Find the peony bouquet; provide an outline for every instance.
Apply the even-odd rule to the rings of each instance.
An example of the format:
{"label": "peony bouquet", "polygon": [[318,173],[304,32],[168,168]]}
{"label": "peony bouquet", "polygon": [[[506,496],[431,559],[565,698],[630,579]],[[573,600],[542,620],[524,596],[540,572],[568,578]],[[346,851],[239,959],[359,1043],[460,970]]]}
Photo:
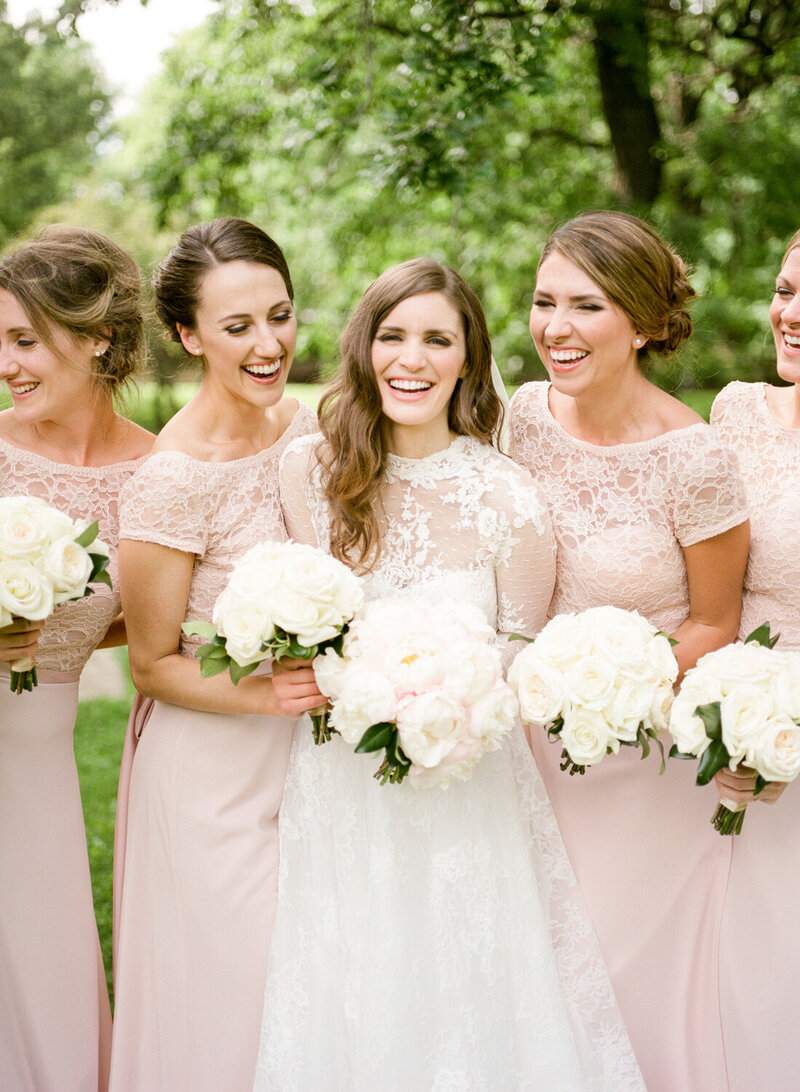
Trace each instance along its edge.
{"label": "peony bouquet", "polygon": [[[225,588],[216,600],[211,622],[197,621],[183,623],[184,633],[201,635],[209,641],[194,653],[201,660],[201,676],[209,677],[228,670],[234,684],[255,670],[259,663],[269,658],[312,659],[327,648],[339,646],[363,598],[359,581],[348,568],[336,559],[309,545],[288,542],[260,544],[249,550],[234,566]],[[316,743],[330,738],[325,709],[312,713]]]}
{"label": "peony bouquet", "polygon": [[575,775],[600,762],[608,754],[617,753],[621,745],[641,747],[643,759],[649,754],[651,739],[664,752],[658,735],[666,728],[678,667],[667,636],[659,632],[639,614],[606,605],[575,614],[558,615],[549,621],[535,640],[519,653],[508,672],[508,681],[517,695],[522,721],[545,727],[551,739],[558,738],[563,748],[561,768]]}
{"label": "peony bouquet", "polygon": [[[0,629],[15,620],[42,621],[61,603],[91,594],[90,582],[111,583],[106,569],[109,561],[107,546],[97,538],[98,523],[86,527],[39,498],[30,496],[0,497]],[[11,664],[11,690],[16,693],[32,690],[38,683],[35,662],[32,657],[22,657]]]}
{"label": "peony bouquet", "polygon": [[[750,634],[744,643],[734,643],[707,654],[687,674],[672,707],[670,730],[675,744],[670,752],[670,757],[699,758],[696,784],[706,785],[724,765],[733,770],[743,766],[756,773],[756,796],[770,782],[790,782],[800,774],[800,653],[779,651],[773,647],[778,638],[770,638],[768,622]],[[746,806],[721,800],[711,820],[716,829],[723,835],[740,834]]]}
{"label": "peony bouquet", "polygon": [[455,603],[434,604],[413,596],[374,600],[352,624],[340,651],[331,648],[315,661],[314,668],[319,688],[332,699],[331,724],[359,754],[384,750],[385,756],[375,776],[383,784],[401,782],[408,774],[410,783],[447,785],[451,779],[467,780],[484,752],[498,749],[503,736],[510,731],[516,719],[516,702],[503,677],[501,656],[494,644],[495,632],[478,609]]}

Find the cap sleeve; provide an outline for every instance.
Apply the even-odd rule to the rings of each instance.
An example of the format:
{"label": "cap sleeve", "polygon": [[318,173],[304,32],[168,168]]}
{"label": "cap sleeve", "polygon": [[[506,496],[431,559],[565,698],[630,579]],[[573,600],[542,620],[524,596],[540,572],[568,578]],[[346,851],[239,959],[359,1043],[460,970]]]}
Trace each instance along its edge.
{"label": "cap sleeve", "polygon": [[676,538],[684,548],[723,533],[744,522],[749,516],[744,483],[741,478],[735,453],[721,444],[707,425],[700,433],[700,438],[687,447],[680,449],[673,470],[673,519]]}
{"label": "cap sleeve", "polygon": [[740,419],[746,404],[750,399],[751,384],[736,381],[727,385],[716,397],[712,405],[710,416],[710,424],[719,437],[726,443],[730,443],[731,439],[737,432],[736,421]]}
{"label": "cap sleeve", "polygon": [[125,484],[120,499],[120,538],[154,543],[201,556],[206,552],[211,526],[211,508],[216,492],[208,478],[213,475],[215,464],[200,463],[179,452],[164,451],[154,454]]}

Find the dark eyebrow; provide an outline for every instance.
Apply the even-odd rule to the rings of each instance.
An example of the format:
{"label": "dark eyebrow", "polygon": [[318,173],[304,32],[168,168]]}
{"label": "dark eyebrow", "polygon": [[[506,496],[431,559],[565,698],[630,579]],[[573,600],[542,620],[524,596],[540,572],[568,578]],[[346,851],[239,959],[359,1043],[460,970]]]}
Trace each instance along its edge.
{"label": "dark eyebrow", "polygon": [[[606,302],[606,297],[598,293],[591,293],[589,294],[575,295],[569,297],[569,302],[574,303],[579,303],[591,300],[598,300]],[[534,289],[534,296],[538,295],[553,299],[552,294],[544,290],[538,289]]]}
{"label": "dark eyebrow", "polygon": [[[216,321],[223,323],[235,320],[249,319],[252,317],[250,313],[234,313],[223,316]],[[291,301],[287,299],[279,302],[271,306],[268,313],[271,313],[281,308],[292,307]]]}

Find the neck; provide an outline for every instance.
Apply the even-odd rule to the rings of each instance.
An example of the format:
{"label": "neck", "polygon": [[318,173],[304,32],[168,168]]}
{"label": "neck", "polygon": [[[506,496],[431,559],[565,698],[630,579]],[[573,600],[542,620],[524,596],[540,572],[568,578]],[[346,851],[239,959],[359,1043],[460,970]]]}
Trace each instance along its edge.
{"label": "neck", "polygon": [[789,405],[790,411],[790,427],[796,428],[800,428],[800,383],[795,383],[792,390],[793,396]]}
{"label": "neck", "polygon": [[420,459],[446,449],[454,438],[446,422],[438,424],[434,427],[404,426],[384,419],[385,438],[387,449],[390,453],[403,458]]}
{"label": "neck", "polygon": [[610,446],[639,439],[652,384],[636,368],[633,374],[623,382],[598,386],[574,396],[568,396],[555,391],[555,406],[551,395],[551,406],[558,421],[576,438],[600,446]]}
{"label": "neck", "polygon": [[91,402],[60,418],[22,424],[13,430],[17,441],[29,450],[45,455],[57,462],[78,466],[104,465],[109,442],[116,424],[116,416],[110,395],[99,393]]}
{"label": "neck", "polygon": [[243,454],[256,454],[273,443],[278,402],[269,408],[230,397],[227,391],[220,391],[204,380],[192,402],[193,412],[193,426],[208,444],[221,447],[236,447]]}

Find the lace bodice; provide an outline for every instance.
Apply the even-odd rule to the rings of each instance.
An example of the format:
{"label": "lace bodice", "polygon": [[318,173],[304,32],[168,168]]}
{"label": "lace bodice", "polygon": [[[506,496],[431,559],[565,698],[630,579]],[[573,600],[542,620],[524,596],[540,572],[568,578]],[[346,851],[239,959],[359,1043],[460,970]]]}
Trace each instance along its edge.
{"label": "lace bodice", "polygon": [[[213,606],[236,560],[259,541],[286,541],[287,535],[280,507],[277,470],[280,457],[290,440],[316,430],[316,418],[308,408],[300,404],[288,428],[274,445],[254,455],[224,462],[203,462],[176,451],[161,451],[153,454],[127,484],[121,499],[120,537],[159,544],[196,555],[189,592],[186,620],[210,620]],[[204,638],[181,636],[180,653],[191,657]]]}
{"label": "lace bodice", "polygon": [[645,441],[607,447],[595,446],[572,437],[556,422],[549,410],[547,381],[523,385],[512,400],[510,410],[511,454],[516,461],[530,470],[547,497],[558,547],[557,580],[550,615],[606,604],[640,612],[658,627],[671,632],[687,617],[689,602],[683,549],[743,523],[748,514],[744,487],[737,470],[735,456],[719,443],[710,427],[701,422]]}
{"label": "lace bodice", "polygon": [[143,459],[96,467],[84,467],[58,463],[0,440],[0,495],[34,495],[48,502],[74,519],[99,522],[99,537],[109,545],[112,588],[96,583],[92,595],[60,605],[45,624],[36,656],[37,667],[57,672],[80,672],[120,609],[117,573],[117,552],[119,536],[118,502],[122,486],[143,463]]}
{"label": "lace bodice", "polygon": [[750,555],[746,574],[740,635],[745,636],[763,622],[771,621],[773,633],[781,632],[780,648],[800,649],[800,430],[780,425],[766,404],[766,384],[733,382],[719,394],[712,408],[711,421],[721,440],[736,452],[751,506],[751,538]]}
{"label": "lace bodice", "polygon": [[[423,588],[435,598],[465,598],[481,607],[490,623],[502,633],[517,632],[534,635],[544,623],[544,609],[553,583],[555,567],[553,537],[544,499],[529,475],[491,447],[468,437],[457,437],[446,450],[418,460],[390,456],[381,496],[383,511],[381,556],[365,580],[368,597],[387,596],[407,587]],[[288,447],[280,465],[281,496],[290,537],[329,549],[329,518],[315,455],[316,438],[306,436]]]}

